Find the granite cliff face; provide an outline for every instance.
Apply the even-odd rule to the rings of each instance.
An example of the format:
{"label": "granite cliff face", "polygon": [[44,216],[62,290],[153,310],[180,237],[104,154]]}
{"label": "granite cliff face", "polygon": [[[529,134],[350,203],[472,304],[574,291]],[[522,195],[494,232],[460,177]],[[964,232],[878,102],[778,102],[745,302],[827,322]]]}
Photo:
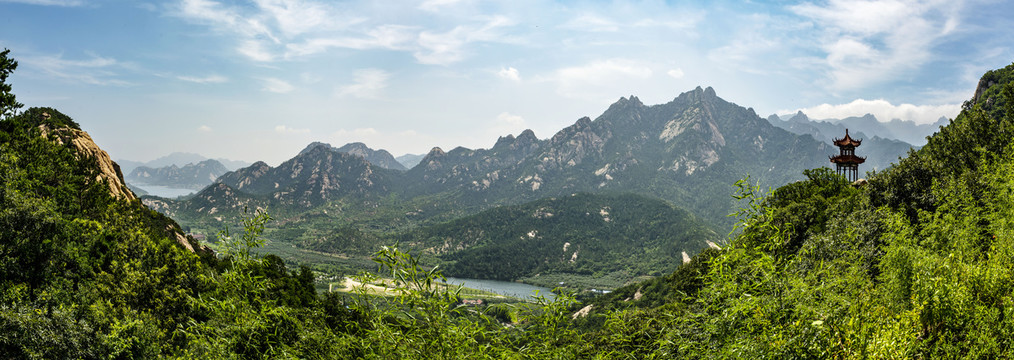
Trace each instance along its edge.
{"label": "granite cliff face", "polygon": [[[128,188],[118,165],[93,140],[88,133],[82,130],[75,122],[65,115],[51,108],[32,108],[21,115],[21,121],[27,121],[35,123],[40,135],[59,146],[65,146],[71,149],[77,161],[84,162],[85,166],[83,170],[88,174],[95,174],[94,180],[89,179],[85,181],[98,181],[108,186],[110,195],[131,211],[139,209],[146,211],[152,211],[144,208],[139,200]],[[171,219],[154,217],[158,228],[164,235],[189,251],[200,253],[209,253],[212,251],[184,233],[180,226]]]}
{"label": "granite cliff face", "polygon": [[[104,181],[109,186],[110,192],[114,197],[125,200],[133,200],[137,198],[127,187],[124,181],[118,165],[112,161],[108,154],[97,145],[85,131],[68,127],[53,129],[44,124],[38,127],[43,137],[54,136],[57,144],[66,145],[74,149],[81,158],[94,158],[98,167],[99,174],[96,180]],[[48,117],[48,113],[44,113]]]}

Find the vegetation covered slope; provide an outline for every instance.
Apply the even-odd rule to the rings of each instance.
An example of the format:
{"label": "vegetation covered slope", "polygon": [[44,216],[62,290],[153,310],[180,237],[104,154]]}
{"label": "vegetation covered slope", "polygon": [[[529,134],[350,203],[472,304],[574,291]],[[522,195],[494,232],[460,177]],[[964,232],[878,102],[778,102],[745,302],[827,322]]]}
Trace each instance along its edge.
{"label": "vegetation covered slope", "polygon": [[558,273],[589,276],[599,278],[615,273],[623,273],[622,278],[630,279],[637,276],[666,274],[675,269],[681,261],[681,252],[695,254],[706,245],[706,241],[715,241],[719,236],[688,212],[659,200],[631,194],[611,195],[576,194],[559,198],[549,198],[521,205],[501,207],[442,224],[413,231],[403,236],[402,244],[414,241],[422,243],[414,246],[446,260],[445,274],[458,277],[495,279],[512,281],[525,277]]}
{"label": "vegetation covered slope", "polygon": [[[257,257],[250,250],[260,244],[265,214],[246,217],[246,232],[226,237],[227,260],[202,259],[166,234],[174,222],[141,207],[136,201],[113,195],[92,159],[37,127],[76,127],[67,116],[45,111],[64,124],[46,123],[38,110],[0,120],[0,274],[0,353],[14,358],[518,358],[1007,358],[1014,349],[1014,180],[1009,175],[1014,169],[1014,84],[997,81],[921,149],[890,169],[871,177],[865,187],[854,187],[825,168],[806,172],[806,180],[781,187],[764,197],[749,182],[741,182],[738,197],[747,203],[737,215],[742,231],[721,250],[708,250],[653,285],[667,295],[648,296],[649,283],[636,286],[643,295],[598,303],[604,311],[571,321],[569,297],[543,306],[510,305],[479,308],[459,306],[455,292],[435,284],[439,272],[420,267],[417,259],[389,247],[375,256],[397,292],[389,299],[313,294],[309,271],[290,272],[275,256]],[[1000,80],[1014,73],[1014,65],[998,71]],[[656,299],[648,306],[632,306],[646,299]]]}
{"label": "vegetation covered slope", "polygon": [[[868,186],[854,188],[827,170],[808,171],[808,180],[781,187],[762,199],[756,188],[744,185],[741,195],[752,202],[741,214],[742,233],[719,253],[706,252],[693,260],[691,271],[676,271],[668,280],[666,305],[637,308],[618,299],[600,304],[603,309],[628,308],[588,317],[586,325],[597,329],[589,334],[589,354],[610,348],[630,356],[825,358],[1005,358],[1014,352],[1014,275],[1014,209],[1014,145],[1010,144],[1014,130],[1014,83],[989,82],[975,93],[992,94],[967,103],[963,112],[919,149],[893,167],[870,178]],[[1011,78],[1013,66],[986,74],[988,78]]]}

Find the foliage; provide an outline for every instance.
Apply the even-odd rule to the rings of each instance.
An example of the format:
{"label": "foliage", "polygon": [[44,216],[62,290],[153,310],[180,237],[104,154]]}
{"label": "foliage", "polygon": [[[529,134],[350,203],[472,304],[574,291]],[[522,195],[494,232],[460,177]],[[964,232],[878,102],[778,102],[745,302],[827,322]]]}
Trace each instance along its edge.
{"label": "foliage", "polygon": [[17,102],[14,94],[11,92],[12,86],[6,82],[9,76],[18,67],[18,62],[9,57],[10,50],[5,48],[0,54],[0,119],[4,119],[17,114],[17,110],[24,105]]}
{"label": "foliage", "polygon": [[[826,168],[804,171],[806,179],[763,193],[749,178],[737,183],[738,229],[719,249],[706,249],[668,275],[618,289],[612,294],[581,304],[565,291],[553,302],[472,307],[459,303],[459,289],[442,284],[442,270],[395,246],[374,253],[384,278],[363,273],[353,295],[314,292],[314,273],[307,267],[292,271],[278,255],[261,256],[256,248],[270,244],[263,236],[270,217],[261,210],[241,216],[243,235],[221,234],[222,258],[198,257],[171,237],[178,224],[136,202],[114,198],[97,175],[96,161],[40,134],[38,110],[0,119],[0,322],[0,353],[9,358],[470,358],[1008,358],[1014,350],[1014,164],[1014,144],[1009,143],[1014,116],[1014,66],[987,75],[996,83],[984,91],[993,101],[973,103],[922,148],[857,188]],[[475,228],[506,233],[508,239],[528,235],[491,217],[451,223],[445,229],[479,223]],[[619,225],[623,216],[645,220],[622,230],[627,235],[672,219],[635,212],[623,215],[618,206],[609,211]],[[515,211],[528,217],[555,203],[548,199],[533,208],[516,207],[497,209],[505,220]],[[77,126],[51,112],[52,125]],[[391,296],[372,296],[368,287],[382,289]],[[628,200],[647,211],[655,209],[636,199]],[[603,224],[603,213],[585,213]],[[496,248],[487,240],[469,246]],[[579,229],[561,228],[561,237]]]}

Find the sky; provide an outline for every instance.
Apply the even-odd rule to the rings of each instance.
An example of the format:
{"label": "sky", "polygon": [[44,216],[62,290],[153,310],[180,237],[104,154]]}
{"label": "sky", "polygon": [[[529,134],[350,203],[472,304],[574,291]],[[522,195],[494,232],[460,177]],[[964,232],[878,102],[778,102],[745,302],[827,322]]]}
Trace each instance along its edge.
{"label": "sky", "polygon": [[1012,64],[1014,55],[1014,4],[1006,1],[977,0],[692,1],[399,0],[395,1],[237,0],[0,0],[0,47],[9,49],[20,65],[8,80],[19,101],[28,106],[50,106],[74,118],[113,159],[146,161],[182,150],[210,157],[280,164],[314,140],[339,145],[357,141],[398,154],[424,154],[434,147],[490,148],[499,137],[529,129],[545,139],[584,116],[595,118],[619,98],[634,95],[647,105],[665,103],[698,86],[712,86],[721,98],[755,110],[761,117],[803,111],[816,120],[875,114],[882,122],[892,119],[928,123],[957,114],[985,71]]}

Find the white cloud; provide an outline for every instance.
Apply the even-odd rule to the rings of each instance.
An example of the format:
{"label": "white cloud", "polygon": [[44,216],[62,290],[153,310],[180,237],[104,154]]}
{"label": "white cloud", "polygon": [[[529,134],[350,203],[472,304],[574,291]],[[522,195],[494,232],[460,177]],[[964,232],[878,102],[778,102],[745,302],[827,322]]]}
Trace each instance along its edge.
{"label": "white cloud", "polygon": [[500,78],[508,80],[515,82],[521,82],[520,72],[516,68],[510,67],[505,67],[500,70],[497,74]]}
{"label": "white cloud", "polygon": [[283,80],[275,78],[263,78],[264,83],[264,87],[261,89],[263,90],[276,93],[287,93],[292,91],[295,89],[294,86]]}
{"label": "white cloud", "polygon": [[261,15],[275,23],[282,35],[290,37],[314,31],[325,30],[344,27],[349,24],[361,21],[360,19],[350,19],[342,21],[336,21],[338,14],[322,4],[309,1],[291,0],[256,0],[257,4],[263,12]]}
{"label": "white cloud", "polygon": [[559,26],[562,28],[581,31],[594,32],[616,32],[620,30],[620,27],[618,23],[612,20],[593,14],[583,14]]}
{"label": "white cloud", "polygon": [[942,0],[833,0],[823,5],[808,3],[789,7],[796,14],[812,19],[821,31],[821,48],[825,54],[823,64],[828,70],[832,88],[839,90],[853,90],[903,77],[911,70],[917,69],[933,59],[933,48],[947,35],[954,32],[961,22],[960,16],[964,1]]}
{"label": "white cloud", "polygon": [[920,124],[935,123],[940,117],[953,118],[960,112],[960,104],[926,105],[901,104],[894,105],[884,99],[872,100],[858,99],[849,103],[833,105],[829,104],[823,104],[798,110],[805,112],[812,119],[827,119],[831,118],[840,119],[855,116],[862,116],[866,114],[872,114],[880,121],[885,122],[895,119],[914,122]]}
{"label": "white cloud", "polygon": [[229,80],[225,77],[220,75],[210,75],[205,77],[185,76],[177,76],[176,78],[183,81],[191,82],[201,84],[214,84],[227,82]]}
{"label": "white cloud", "polygon": [[391,75],[387,72],[380,69],[370,68],[357,70],[354,75],[354,83],[339,87],[336,92],[336,96],[350,96],[365,99],[375,99],[380,97],[382,90],[387,87],[387,83]]}
{"label": "white cloud", "polygon": [[497,116],[497,123],[502,124],[513,127],[523,129],[526,123],[525,119],[520,116],[511,114],[507,112],[503,112]]}
{"label": "white cloud", "polygon": [[405,50],[413,49],[412,44],[417,38],[417,28],[397,25],[384,25],[369,30],[362,36],[353,36],[321,37],[308,39],[297,43],[286,44],[286,57],[305,56],[324,52],[332,48],[342,48],[358,50],[376,49]]}
{"label": "white cloud", "polygon": [[610,59],[597,61],[585,65],[560,69],[555,72],[554,79],[558,85],[557,92],[564,96],[575,98],[600,97],[600,96],[611,97],[616,96],[615,89],[619,83],[623,83],[636,79],[647,79],[653,75],[653,70],[647,65],[637,61],[622,59]]}
{"label": "white cloud", "polygon": [[463,0],[426,0],[420,4],[418,8],[426,11],[435,12],[441,9],[446,7],[455,5],[459,3],[463,2]]}
{"label": "white cloud", "polygon": [[494,120],[491,127],[489,128],[488,133],[492,136],[499,136],[507,134],[515,134],[527,129],[527,121],[521,116],[509,113],[510,112],[501,112]]}
{"label": "white cloud", "polygon": [[275,127],[275,132],[282,134],[309,134],[311,130],[305,128],[301,129],[293,128],[283,125],[279,125]]}
{"label": "white cloud", "polygon": [[[446,23],[422,21],[429,26],[405,25],[385,21],[382,17],[348,15],[356,12],[357,4],[340,5],[324,1],[302,0],[254,0],[252,6],[212,0],[181,0],[171,15],[208,26],[219,33],[235,37],[235,51],[253,61],[270,62],[321,53],[336,48],[360,50],[381,49],[410,52],[418,62],[425,64],[446,65],[463,60],[467,56],[466,46],[472,43],[506,41],[510,38],[501,33],[501,29],[517,23],[506,16],[474,14],[448,30],[432,28]],[[436,11],[461,2],[457,0],[436,0],[422,3],[419,8]],[[414,9],[399,9],[399,11],[411,11]]]}
{"label": "white cloud", "polygon": [[255,61],[264,62],[269,62],[275,60],[275,55],[269,51],[260,40],[251,39],[243,41],[239,44],[236,50],[241,54]]}
{"label": "white cloud", "polygon": [[684,71],[679,68],[668,70],[666,74],[675,79],[682,79],[685,75]]}
{"label": "white cloud", "polygon": [[197,128],[198,131],[206,133],[209,133],[213,131],[211,127],[207,125],[202,125]]}
{"label": "white cloud", "polygon": [[0,0],[0,3],[18,3],[34,5],[49,6],[74,7],[80,6],[84,6],[85,2],[81,0]]}
{"label": "white cloud", "polygon": [[45,74],[68,81],[96,85],[127,86],[131,83],[116,78],[118,74],[113,69],[127,66],[112,58],[102,57],[94,55],[89,60],[72,60],[64,59],[61,54],[37,57],[29,57],[23,62],[27,67],[36,69]]}
{"label": "white cloud", "polygon": [[515,21],[503,16],[494,16],[481,26],[460,25],[449,31],[441,33],[422,31],[418,36],[418,48],[414,53],[415,58],[421,63],[435,65],[447,65],[461,61],[465,56],[465,45],[475,42],[497,42],[504,36],[499,33],[500,28],[514,25]]}

